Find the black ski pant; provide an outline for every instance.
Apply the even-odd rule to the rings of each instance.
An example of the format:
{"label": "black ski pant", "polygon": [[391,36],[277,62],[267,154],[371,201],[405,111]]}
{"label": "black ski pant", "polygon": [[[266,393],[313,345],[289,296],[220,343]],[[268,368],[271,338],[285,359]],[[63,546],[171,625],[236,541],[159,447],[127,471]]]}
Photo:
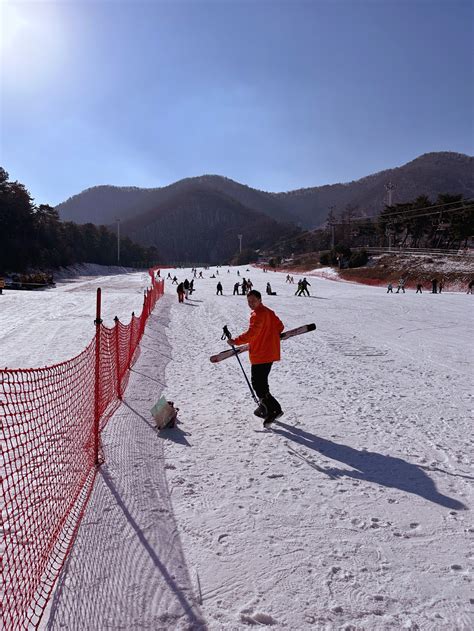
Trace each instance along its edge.
{"label": "black ski pant", "polygon": [[269,390],[268,379],[272,366],[272,362],[268,363],[252,364],[251,369],[251,382],[257,396],[261,400],[263,399],[268,409],[269,407],[269,412],[280,409],[280,405],[276,399],[271,395]]}

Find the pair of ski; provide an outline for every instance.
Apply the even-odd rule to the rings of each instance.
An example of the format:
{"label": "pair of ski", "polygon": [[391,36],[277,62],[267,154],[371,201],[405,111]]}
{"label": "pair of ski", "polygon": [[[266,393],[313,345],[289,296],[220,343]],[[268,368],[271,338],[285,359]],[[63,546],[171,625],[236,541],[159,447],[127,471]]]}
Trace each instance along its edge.
{"label": "pair of ski", "polygon": [[[213,363],[217,363],[233,356],[235,356],[241,368],[254,401],[260,406],[260,403],[255,394],[240,360],[239,355],[249,350],[249,345],[247,344],[237,348],[233,346],[231,349],[223,351],[210,357],[210,361]],[[316,325],[312,323],[310,324],[301,326],[284,332],[280,334],[280,339],[284,340],[312,331],[316,329]],[[270,413],[264,416],[260,414],[255,414],[264,419],[263,424],[265,428],[269,428],[272,423],[283,415],[282,410],[278,413]],[[223,339],[231,337],[227,327],[224,327]]]}
{"label": "pair of ski", "polygon": [[[229,349],[221,352],[210,357],[210,361],[213,363],[217,363],[233,356],[241,354],[248,351],[250,345],[246,344],[237,348]],[[312,331],[316,329],[316,325],[313,323],[301,326],[284,332],[280,334],[280,340],[286,340],[299,335]]]}

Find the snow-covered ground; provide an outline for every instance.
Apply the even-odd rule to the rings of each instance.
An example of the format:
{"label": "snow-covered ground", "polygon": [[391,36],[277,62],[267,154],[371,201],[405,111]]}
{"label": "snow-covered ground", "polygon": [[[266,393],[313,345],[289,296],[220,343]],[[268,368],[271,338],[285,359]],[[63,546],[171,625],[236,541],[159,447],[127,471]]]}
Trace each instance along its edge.
{"label": "snow-covered ground", "polygon": [[72,269],[64,273],[64,280],[56,277],[57,287],[35,292],[6,290],[0,298],[0,366],[11,368],[34,368],[64,361],[78,354],[88,344],[95,334],[94,326],[97,288],[102,288],[102,318],[106,326],[112,327],[115,315],[124,323],[129,323],[133,310],[138,315],[142,310],[144,291],[151,283],[148,272],[117,273],[117,268],[103,268],[89,265],[82,268],[87,273],[77,277]]}
{"label": "snow-covered ground", "polygon": [[[221,267],[218,279],[196,280],[193,300],[180,305],[170,281],[146,328],[140,358],[134,367],[123,405],[109,422],[103,436],[105,458],[91,500],[44,624],[51,629],[185,629],[238,630],[260,625],[282,630],[473,629],[473,443],[471,422],[473,374],[472,310],[474,297],[460,293],[387,295],[383,289],[311,277],[311,298],[294,297],[295,286],[285,284],[285,274],[240,268],[241,277],[250,276],[256,288],[263,291],[268,280],[278,295],[263,298],[289,328],[315,321],[317,331],[282,343],[282,361],[274,366],[269,380],[286,413],[272,431],[263,430],[236,360],[211,365],[209,356],[227,346],[219,340],[225,323],[235,335],[247,327],[249,312],[244,296],[231,296],[238,270]],[[42,294],[19,293],[0,303],[0,365],[18,366],[51,363],[83,350],[94,315],[94,290],[98,283],[104,290],[104,305],[110,300],[110,317],[139,308],[146,275],[133,274],[71,284]],[[148,411],[162,392],[180,408],[180,426],[156,433]],[[224,297],[214,295],[219,277],[224,286]],[[177,269],[179,279],[191,274]]]}

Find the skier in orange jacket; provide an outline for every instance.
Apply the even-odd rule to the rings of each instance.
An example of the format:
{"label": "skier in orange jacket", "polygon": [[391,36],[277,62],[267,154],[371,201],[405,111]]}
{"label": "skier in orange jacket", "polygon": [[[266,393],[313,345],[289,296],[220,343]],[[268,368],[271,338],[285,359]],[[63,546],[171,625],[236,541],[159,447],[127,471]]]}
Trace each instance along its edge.
{"label": "skier in orange jacket", "polygon": [[254,411],[255,415],[265,419],[263,424],[266,426],[281,416],[283,412],[279,403],[269,392],[268,378],[273,362],[280,360],[280,334],[284,329],[284,325],[272,310],[263,305],[260,292],[252,289],[247,296],[248,305],[252,310],[249,329],[244,333],[234,339],[230,339],[226,342],[233,347],[249,343],[249,354],[251,365],[251,382],[259,401],[259,407]]}

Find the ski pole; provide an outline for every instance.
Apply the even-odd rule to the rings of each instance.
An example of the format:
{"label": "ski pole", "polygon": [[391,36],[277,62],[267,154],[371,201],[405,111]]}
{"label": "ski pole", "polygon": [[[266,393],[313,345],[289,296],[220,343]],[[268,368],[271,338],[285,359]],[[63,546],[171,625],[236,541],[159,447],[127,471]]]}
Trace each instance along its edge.
{"label": "ski pole", "polygon": [[[250,390],[252,396],[256,404],[259,404],[259,401],[254,391],[245,371],[236,350],[235,346],[231,345],[232,350],[233,350],[244,375],[245,379]],[[223,334],[221,338],[223,340],[232,338],[231,334],[226,324],[223,328]]]}

